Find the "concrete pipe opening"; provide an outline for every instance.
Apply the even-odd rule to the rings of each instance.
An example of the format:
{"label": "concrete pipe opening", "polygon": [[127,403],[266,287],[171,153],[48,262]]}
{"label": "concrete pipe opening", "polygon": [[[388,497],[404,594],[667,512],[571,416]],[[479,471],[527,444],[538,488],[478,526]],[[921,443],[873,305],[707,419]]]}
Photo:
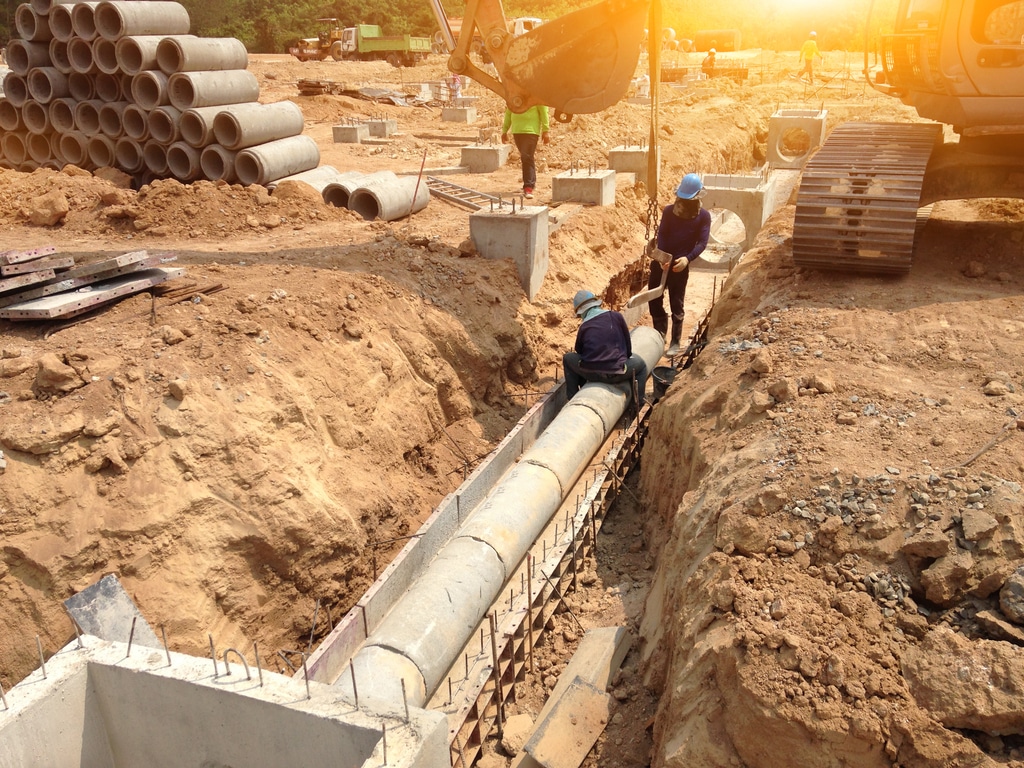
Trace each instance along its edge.
{"label": "concrete pipe opening", "polygon": [[157,64],[160,70],[168,74],[191,71],[242,70],[248,67],[248,54],[243,42],[234,38],[168,37],[161,40],[157,52]]}
{"label": "concrete pipe opening", "polygon": [[52,67],[37,67],[30,72],[28,78],[28,86],[31,97],[37,101],[46,104],[55,98],[61,98],[70,96],[68,76]]}
{"label": "concrete pipe opening", "polygon": [[31,42],[18,39],[14,39],[8,43],[6,53],[6,61],[9,68],[18,75],[26,77],[29,71],[36,67],[51,66],[48,44],[40,42]]}
{"label": "concrete pipe opening", "polygon": [[100,128],[99,111],[105,102],[98,100],[90,100],[76,103],[74,114],[75,124],[78,131],[79,131],[87,136],[91,136],[100,133]]}
{"label": "concrete pipe opening", "polygon": [[214,132],[213,128],[215,120],[223,107],[217,106],[188,109],[181,113],[179,128],[182,140],[194,147],[200,149],[214,142]]}
{"label": "concrete pipe opening", "polygon": [[0,129],[6,132],[13,132],[23,130],[24,126],[20,109],[6,99],[0,99]]}
{"label": "concrete pipe opening", "polygon": [[61,72],[65,74],[70,74],[74,70],[71,64],[68,52],[68,43],[54,39],[48,42],[48,52],[51,64]]}
{"label": "concrete pipe opening", "polygon": [[48,107],[34,100],[29,100],[23,105],[22,110],[23,121],[28,132],[35,134],[43,134],[50,130],[51,126],[49,120]]}
{"label": "concrete pipe opening", "polygon": [[201,154],[199,150],[182,141],[178,141],[170,145],[167,150],[167,158],[168,168],[171,174],[180,181],[187,182],[194,180],[198,177],[201,171]]}
{"label": "concrete pipe opening", "polygon": [[[166,39],[164,35],[146,35],[142,36],[126,36],[119,39],[116,43],[116,55],[122,71],[132,75],[136,75],[144,71],[156,70],[158,66],[157,61],[157,51],[161,40]],[[183,35],[184,38],[191,38],[193,35]]]}
{"label": "concrete pipe opening", "polygon": [[250,103],[226,106],[216,118],[213,125],[216,141],[228,149],[238,150],[280,139],[301,134],[304,127],[303,111],[293,102],[287,100],[270,104]]}
{"label": "concrete pipe opening", "polygon": [[27,41],[40,42],[47,42],[53,38],[47,19],[35,12],[29,4],[25,3],[18,6],[15,13],[15,24],[20,38]]}
{"label": "concrete pipe opening", "polygon": [[229,183],[234,183],[238,179],[235,170],[235,160],[237,152],[225,148],[218,144],[211,144],[203,149],[200,161],[203,175],[211,181],[222,180]]}
{"label": "concrete pipe opening", "polygon": [[143,148],[138,142],[127,137],[120,137],[115,144],[115,156],[118,167],[128,173],[136,173],[144,168]]}
{"label": "concrete pipe opening", "polygon": [[90,75],[77,72],[71,72],[68,76],[69,89],[71,98],[77,101],[93,99],[95,95],[95,85],[94,78]]}
{"label": "concrete pipe opening", "polygon": [[425,181],[417,177],[399,177],[396,181],[372,180],[354,190],[350,198],[348,207],[368,221],[380,220],[393,221],[423,210],[429,202],[429,190]]}
{"label": "concrete pipe opening", "polygon": [[171,35],[188,34],[190,26],[188,11],[180,3],[163,0],[151,0],[147,2],[139,2],[120,0],[104,0],[95,8],[95,25],[98,35],[114,41],[126,35]]}
{"label": "concrete pipe opening", "polygon": [[168,77],[163,72],[149,70],[141,72],[133,76],[131,88],[132,97],[139,106],[147,110],[153,110],[160,106],[169,104]]}
{"label": "concrete pipe opening", "polygon": [[326,185],[322,191],[322,197],[327,204],[339,207],[349,207],[350,198],[354,190],[373,179],[397,180],[398,176],[391,171],[379,171],[368,174],[347,174],[343,177]]}
{"label": "concrete pipe opening", "polygon": [[180,139],[180,122],[181,112],[173,106],[166,105],[158,108],[149,113],[149,128],[150,136],[155,140],[168,145]]}
{"label": "concrete pipe opening", "polygon": [[166,145],[158,141],[151,139],[144,144],[143,151],[143,157],[146,168],[155,175],[162,176],[168,172],[167,153],[167,149]]}
{"label": "concrete pipe opening", "polygon": [[115,74],[120,75],[122,71],[116,53],[116,43],[105,38],[97,38],[92,43],[93,57],[97,69],[108,74]]}
{"label": "concrete pipe opening", "polygon": [[69,3],[63,4],[54,5],[48,16],[50,29],[53,34],[55,39],[61,40],[65,42],[69,41],[74,34],[72,15],[73,5]]}
{"label": "concrete pipe opening", "polygon": [[51,101],[48,108],[50,126],[59,133],[66,133],[75,129],[74,114],[76,103],[73,98],[61,98]]}
{"label": "concrete pipe opening", "polygon": [[171,75],[169,81],[170,103],[181,110],[200,107],[233,104],[258,101],[259,87],[257,77],[247,70],[224,70],[207,72],[184,72]]}
{"label": "concrete pipe opening", "polygon": [[239,180],[243,185],[258,184],[265,184],[280,178],[314,168],[319,164],[320,156],[316,143],[309,136],[301,135],[281,139],[245,149],[238,153],[235,164]]}
{"label": "concrete pipe opening", "polygon": [[89,159],[95,167],[113,167],[115,162],[115,142],[107,136],[101,135],[97,135],[89,138],[87,148]]}
{"label": "concrete pipe opening", "polygon": [[27,138],[26,145],[28,155],[35,161],[42,165],[52,160],[52,151],[48,135],[38,134],[29,134]]}
{"label": "concrete pipe opening", "polygon": [[60,151],[67,163],[80,167],[86,167],[88,160],[88,137],[79,131],[65,133],[60,140]]}
{"label": "concrete pipe opening", "polygon": [[95,80],[95,88],[97,97],[104,102],[112,102],[121,100],[121,82],[118,75],[99,72],[94,76]]}
{"label": "concrete pipe opening", "polygon": [[17,166],[25,162],[27,155],[27,150],[24,140],[20,134],[12,133],[7,133],[0,140],[0,147],[2,147],[3,156],[14,165]]}
{"label": "concrete pipe opening", "polygon": [[95,24],[95,10],[100,2],[84,2],[82,3],[76,3],[72,8],[72,23],[75,35],[85,40],[92,41],[97,36],[97,32]]}
{"label": "concrete pipe opening", "polygon": [[122,116],[125,109],[131,102],[123,101],[105,103],[99,110],[99,122],[100,130],[103,134],[112,139],[116,139],[123,135],[123,125]]}
{"label": "concrete pipe opening", "polygon": [[11,71],[6,74],[3,81],[4,98],[14,106],[20,108],[29,99],[29,93],[27,79]]}
{"label": "concrete pipe opening", "polygon": [[91,74],[96,72],[98,68],[94,59],[93,43],[89,42],[77,37],[72,37],[70,40],[62,44],[66,45],[67,58],[73,71],[85,74]]}
{"label": "concrete pipe opening", "polygon": [[60,140],[63,134],[61,133],[54,132],[49,135],[49,141],[51,149],[51,153],[54,160],[61,166],[67,164],[66,158],[63,155],[60,148]]}
{"label": "concrete pipe opening", "polygon": [[136,141],[142,142],[149,138],[148,112],[137,104],[129,104],[122,113],[122,117],[124,132],[126,136]]}

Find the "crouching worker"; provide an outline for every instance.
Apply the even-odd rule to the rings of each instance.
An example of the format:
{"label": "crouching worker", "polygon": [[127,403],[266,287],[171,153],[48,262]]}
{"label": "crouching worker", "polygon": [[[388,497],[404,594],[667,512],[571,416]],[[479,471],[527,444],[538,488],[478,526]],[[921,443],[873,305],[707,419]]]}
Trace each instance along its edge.
{"label": "crouching worker", "polygon": [[600,300],[589,290],[579,290],[573,300],[574,311],[582,321],[577,333],[574,351],[566,353],[563,358],[567,397],[572,398],[586,382],[598,382],[613,384],[632,383],[635,376],[636,384],[636,396],[642,403],[648,374],[645,362],[639,355],[633,354],[629,330],[622,313],[601,308]]}

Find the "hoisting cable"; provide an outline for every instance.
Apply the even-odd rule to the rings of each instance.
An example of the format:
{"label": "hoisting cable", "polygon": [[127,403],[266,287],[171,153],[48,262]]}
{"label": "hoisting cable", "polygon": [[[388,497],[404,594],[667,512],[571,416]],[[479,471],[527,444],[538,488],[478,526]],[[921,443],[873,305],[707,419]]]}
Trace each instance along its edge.
{"label": "hoisting cable", "polygon": [[647,181],[648,203],[646,221],[646,234],[645,245],[650,242],[660,211],[658,203],[659,163],[658,141],[659,129],[659,103],[662,41],[662,15],[661,0],[652,0],[649,15],[647,43],[650,87],[650,128],[647,165]]}

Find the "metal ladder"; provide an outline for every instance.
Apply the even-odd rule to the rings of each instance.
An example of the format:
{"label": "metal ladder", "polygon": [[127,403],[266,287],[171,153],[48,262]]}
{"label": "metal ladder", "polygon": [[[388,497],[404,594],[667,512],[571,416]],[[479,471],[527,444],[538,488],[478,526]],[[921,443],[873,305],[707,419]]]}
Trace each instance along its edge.
{"label": "metal ladder", "polygon": [[500,198],[486,194],[433,177],[427,176],[426,180],[430,194],[448,201],[468,208],[472,210],[479,210],[488,204],[501,204]]}

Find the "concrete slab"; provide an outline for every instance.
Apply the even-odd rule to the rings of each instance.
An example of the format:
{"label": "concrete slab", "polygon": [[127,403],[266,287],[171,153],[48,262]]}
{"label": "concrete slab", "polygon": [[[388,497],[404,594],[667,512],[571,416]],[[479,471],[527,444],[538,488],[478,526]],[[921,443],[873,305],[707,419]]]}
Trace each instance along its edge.
{"label": "concrete slab", "polygon": [[524,747],[524,751],[543,768],[577,768],[583,761],[606,726],[610,716],[610,695],[576,676],[548,713],[541,721]]}
{"label": "concrete slab", "polygon": [[[648,165],[649,147],[621,145],[610,150],[608,157],[608,167],[618,173],[634,173],[637,182],[642,182],[646,187],[650,188],[652,184],[648,184]],[[656,151],[658,174],[660,178],[660,146]],[[657,186],[659,179],[653,179],[653,186]]]}
{"label": "concrete slab", "polygon": [[359,143],[370,136],[368,125],[364,123],[352,125],[337,125],[332,127],[333,143]]}
{"label": "concrete slab", "polygon": [[397,132],[397,119],[371,119],[366,122],[369,132],[369,136],[377,138],[387,138]]}
{"label": "concrete slab", "polygon": [[477,119],[477,111],[475,107],[461,107],[447,106],[442,109],[441,119],[445,122],[474,123]]}
{"label": "concrete slab", "polygon": [[497,211],[480,211],[470,214],[470,236],[475,248],[483,257],[496,259],[511,258],[515,261],[523,288],[531,302],[536,298],[549,266],[548,211],[547,206],[527,206],[518,208],[502,205]]}
{"label": "concrete slab", "polygon": [[511,146],[506,144],[499,144],[495,145],[471,145],[462,148],[460,164],[469,168],[471,173],[490,173],[504,166],[508,161],[511,151]]}
{"label": "concrete slab", "polygon": [[608,169],[602,170],[568,171],[555,175],[552,179],[552,200],[556,202],[574,202],[602,206],[615,205],[615,171]]}
{"label": "concrete slab", "polygon": [[63,602],[82,632],[110,641],[127,643],[130,636],[133,644],[159,649],[163,646],[115,575],[110,574]]}

